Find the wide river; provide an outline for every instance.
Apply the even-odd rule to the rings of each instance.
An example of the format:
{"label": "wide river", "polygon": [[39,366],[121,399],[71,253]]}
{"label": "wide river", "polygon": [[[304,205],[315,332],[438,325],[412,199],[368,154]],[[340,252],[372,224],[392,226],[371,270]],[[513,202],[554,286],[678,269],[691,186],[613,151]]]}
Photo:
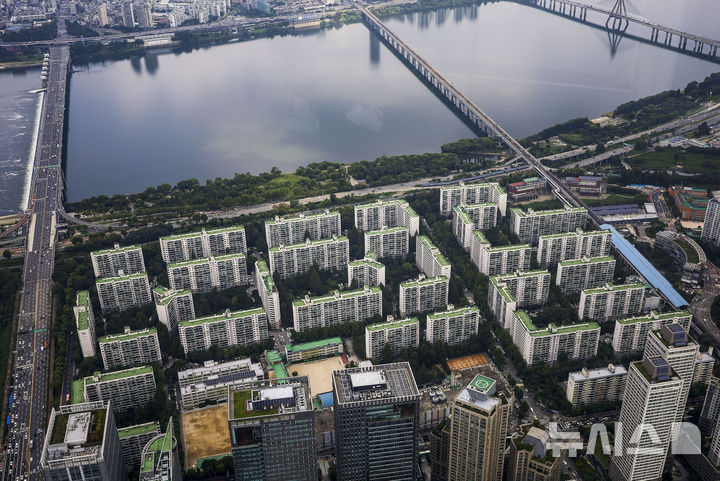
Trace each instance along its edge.
{"label": "wide river", "polygon": [[[375,158],[381,155],[438,151],[442,143],[473,135],[471,131],[385,47],[373,39],[364,25],[354,24],[335,29],[231,44],[178,55],[167,53],[131,60],[76,66],[71,85],[67,178],[69,201],[94,195],[143,191],[147,186],[189,178],[205,179],[231,176],[237,172],[262,172],[276,166],[285,171],[316,161],[344,162]],[[614,48],[605,32],[535,9],[507,1],[454,10],[443,10],[388,19],[386,24],[517,138],[577,116],[597,117],[626,101],[663,90],[682,87],[720,69],[720,65],[622,37]],[[679,29],[719,38],[720,1],[714,0],[633,0],[630,12]],[[18,182],[16,190],[0,197],[0,210],[17,210],[22,187]],[[38,87],[37,72],[26,77],[25,91]],[[6,100],[4,73],[0,78],[0,103]],[[5,140],[0,146],[0,159],[7,157]],[[615,0],[592,2],[610,8]]]}

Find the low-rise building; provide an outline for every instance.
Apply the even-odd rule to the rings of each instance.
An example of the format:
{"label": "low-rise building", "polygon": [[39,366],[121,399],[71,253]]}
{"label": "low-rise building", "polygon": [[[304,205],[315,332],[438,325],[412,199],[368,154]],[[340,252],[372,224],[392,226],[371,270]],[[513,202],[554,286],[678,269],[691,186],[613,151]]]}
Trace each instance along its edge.
{"label": "low-rise building", "polygon": [[532,250],[529,244],[497,246],[492,246],[481,231],[474,231],[470,251],[471,259],[481,273],[490,276],[529,270],[532,254]]}
{"label": "low-rise building", "polygon": [[232,312],[228,309],[223,313],[180,322],[178,326],[180,341],[186,354],[193,351],[201,351],[208,350],[212,346],[216,346],[221,349],[236,345],[245,346],[266,341],[269,337],[267,315],[263,307]]}
{"label": "low-rise building", "polygon": [[265,221],[265,234],[268,247],[276,247],[282,245],[292,245],[304,243],[306,239],[317,240],[341,236],[341,212],[325,210],[316,213],[300,213],[281,217],[276,216],[272,219]]}
{"label": "low-rise building", "polygon": [[285,345],[285,356],[288,363],[293,363],[306,361],[314,359],[343,354],[344,346],[343,340],[339,337],[332,338],[324,339],[298,344],[289,344]]}
{"label": "low-rise building", "polygon": [[77,291],[76,298],[76,304],[73,308],[77,331],[82,354],[84,358],[96,356],[96,340],[94,315],[88,290]]}
{"label": "low-rise building", "polygon": [[91,252],[91,260],[96,278],[100,278],[117,277],[121,275],[127,275],[145,272],[145,266],[143,257],[141,247],[137,245],[122,247],[119,244],[115,243],[113,248],[96,251]]}
{"label": "low-rise building", "polygon": [[400,283],[399,290],[399,311],[401,316],[405,316],[413,313],[418,313],[436,310],[448,304],[449,278],[442,276],[430,278],[421,275],[415,280],[411,280]]}
{"label": "low-rise building", "polygon": [[97,372],[76,382],[82,382],[85,400],[90,402],[97,401],[112,401],[113,410],[117,413],[124,412],[135,407],[149,403],[155,395],[156,386],[152,366],[143,366],[124,370],[101,373]]}
{"label": "low-rise building", "polygon": [[427,236],[422,235],[416,237],[416,264],[421,271],[428,277],[436,277],[440,276],[451,277],[451,265],[440,251],[430,240]]}
{"label": "low-rise building", "polygon": [[598,322],[606,322],[633,315],[642,312],[645,295],[645,285],[641,283],[619,285],[607,284],[603,287],[582,290],[580,297],[578,312],[578,316],[581,320],[586,318]]}
{"label": "low-rise building", "polygon": [[544,270],[533,270],[535,271],[520,272],[491,276],[488,291],[488,304],[498,323],[506,329],[511,329],[513,325],[513,314],[516,309],[541,305],[546,303],[549,295],[551,276],[549,272]]}
{"label": "low-rise building", "polygon": [[345,269],[349,259],[349,242],[346,236],[341,237],[333,236],[332,238],[315,240],[309,239],[302,243],[293,245],[282,245],[269,248],[269,267],[272,274],[278,272],[281,278],[289,278],[304,274],[314,266],[321,270],[332,270],[339,271]]}
{"label": "low-rise building", "polygon": [[258,292],[260,298],[267,315],[270,328],[277,330],[281,328],[281,317],[279,293],[273,279],[270,271],[265,261],[257,261],[255,264],[255,282]]}
{"label": "low-rise building", "polygon": [[263,369],[259,363],[252,363],[251,359],[247,358],[221,363],[217,363],[213,361],[206,361],[203,366],[178,372],[178,383],[180,387],[180,401],[182,409],[185,412],[201,407],[207,404],[220,402],[227,399],[228,388],[232,386],[241,385],[266,378]]}
{"label": "low-rise building", "polygon": [[190,290],[194,292],[208,292],[214,290],[225,290],[236,286],[248,284],[250,280],[247,271],[246,256],[241,253],[229,254],[167,264],[170,288],[174,290]]}
{"label": "low-rise building", "polygon": [[603,257],[609,255],[612,243],[610,230],[586,231],[579,228],[574,231],[540,236],[538,241],[537,260],[542,267],[548,267],[553,266],[562,261],[587,257]]}
{"label": "low-rise building", "polygon": [[389,345],[394,355],[409,347],[418,347],[420,338],[420,330],[418,318],[395,319],[389,315],[386,322],[367,325],[365,328],[365,351],[368,358],[380,360],[385,346]]}
{"label": "low-rise building", "polygon": [[534,246],[538,244],[540,236],[568,232],[574,232],[579,228],[581,229],[585,227],[587,216],[587,209],[581,207],[573,208],[567,207],[563,209],[536,211],[532,209],[525,211],[519,208],[514,208],[510,210],[510,227],[511,231],[518,236],[521,242],[530,244]]}
{"label": "low-rise building", "polygon": [[195,315],[194,304],[191,291],[187,289],[179,291],[171,289],[158,285],[153,290],[156,310],[159,322],[165,325],[170,333],[176,332],[178,323],[182,321],[194,319]]}
{"label": "low-rise building", "polygon": [[446,216],[450,216],[456,206],[463,204],[495,203],[500,211],[500,215],[504,216],[506,214],[507,202],[507,194],[498,183],[475,183],[467,184],[461,182],[454,185],[442,186],[440,190],[440,214]]}
{"label": "low-rise building", "polygon": [[568,176],[561,182],[572,191],[582,196],[598,196],[607,192],[607,184],[602,177],[592,176],[582,176],[572,177]]}
{"label": "low-rise building", "polygon": [[105,370],[111,370],[118,369],[146,364],[150,364],[161,360],[161,355],[157,332],[155,328],[146,329],[137,331],[132,331],[126,326],[123,333],[103,336],[98,341]]}
{"label": "low-rise building", "polygon": [[159,239],[162,258],[166,264],[179,263],[199,259],[222,256],[229,254],[243,254],[247,253],[246,238],[244,226],[231,226],[207,230],[203,228],[201,231],[165,236]]}
{"label": "low-rise building", "polygon": [[363,259],[348,262],[348,286],[354,286],[358,288],[363,288],[371,286],[376,286],[385,285],[385,265],[377,261],[377,254],[374,252],[368,252]]}
{"label": "low-rise building", "polygon": [[101,309],[103,313],[121,312],[134,307],[139,307],[152,301],[147,273],[143,272],[126,275],[121,271],[119,276],[97,279],[96,286]]}
{"label": "low-rise building", "polygon": [[416,235],[419,231],[419,215],[409,205],[407,201],[398,199],[392,199],[390,200],[381,200],[367,204],[354,206],[354,217],[355,227],[361,231],[374,231],[386,227],[390,228],[402,226],[407,228],[410,236]]}
{"label": "low-rise building", "polygon": [[678,210],[680,211],[681,219],[702,222],[704,221],[710,198],[708,190],[690,187],[676,186],[672,186],[667,190],[673,199]]}
{"label": "low-rise building", "polygon": [[605,368],[595,369],[589,370],[584,368],[580,371],[568,373],[566,396],[569,402],[574,406],[584,405],[587,406],[604,401],[621,401],[627,377],[627,370],[622,366],[617,366],[610,364]]}
{"label": "low-rise building", "polygon": [[484,204],[474,204],[470,205],[462,204],[453,208],[452,227],[454,234],[458,241],[464,248],[469,249],[473,231],[477,230],[486,231],[492,229],[497,225],[498,215],[498,209],[496,204],[492,203],[486,203]]}
{"label": "low-rise building", "polygon": [[557,266],[556,283],[564,294],[578,293],[584,289],[591,289],[600,287],[612,282],[613,278],[616,261],[614,257],[601,257],[585,258],[574,260],[568,260],[559,262]]}
{"label": "low-rise building", "polygon": [[124,428],[118,428],[118,434],[121,447],[123,464],[127,473],[139,470],[140,464],[140,456],[145,445],[152,439],[160,433],[160,427],[158,421],[129,426]]}
{"label": "low-rise building", "polygon": [[625,318],[616,320],[613,335],[613,349],[617,355],[623,356],[644,351],[647,336],[650,331],[659,329],[663,326],[675,323],[679,324],[688,332],[692,316],[689,311],[674,311],[662,313],[656,311],[652,311],[645,315]]}
{"label": "low-rise building", "polygon": [[410,235],[408,228],[404,226],[390,227],[383,226],[380,230],[366,231],[364,234],[364,250],[366,255],[372,252],[377,254],[378,258],[392,257],[399,258],[403,258],[407,256],[409,252]]}
{"label": "low-rise building", "polygon": [[687,236],[667,230],[657,233],[655,240],[654,246],[660,248],[669,254],[681,268],[681,281],[688,284],[696,285],[700,282],[703,266],[707,259],[703,250],[697,243]]}
{"label": "low-rise building", "polygon": [[508,192],[511,200],[515,202],[521,202],[536,199],[547,191],[547,183],[544,179],[536,177],[530,177],[518,182],[508,184]]}
{"label": "low-rise building", "polygon": [[476,306],[472,306],[456,308],[452,305],[448,305],[446,310],[434,312],[427,315],[426,332],[426,341],[432,344],[441,341],[449,345],[455,345],[466,341],[472,336],[477,334],[480,316],[479,310]]}
{"label": "low-rise building", "polygon": [[336,291],[328,295],[315,297],[306,296],[301,299],[293,300],[293,315],[294,329],[298,332],[312,328],[324,327],[349,322],[362,322],[382,313],[382,291],[379,287],[373,286],[357,290],[343,291]]}

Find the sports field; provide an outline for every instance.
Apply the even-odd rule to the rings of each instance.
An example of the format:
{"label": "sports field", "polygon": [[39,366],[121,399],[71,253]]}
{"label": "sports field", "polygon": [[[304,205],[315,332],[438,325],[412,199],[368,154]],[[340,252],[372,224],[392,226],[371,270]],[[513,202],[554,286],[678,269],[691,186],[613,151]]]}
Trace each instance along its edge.
{"label": "sports field", "polygon": [[287,367],[288,374],[295,372],[300,376],[308,376],[310,384],[310,388],[312,396],[327,392],[332,391],[332,370],[344,369],[344,365],[339,355],[334,357],[328,358],[316,361],[292,364]]}
{"label": "sports field", "polygon": [[196,459],[228,454],[232,451],[228,427],[227,404],[224,403],[220,405],[188,412],[182,414],[182,425],[184,440],[186,463],[186,469],[194,468]]}
{"label": "sports field", "polygon": [[466,356],[449,360],[448,359],[447,363],[449,367],[452,371],[459,371],[476,367],[487,364],[488,360],[484,354],[475,354]]}

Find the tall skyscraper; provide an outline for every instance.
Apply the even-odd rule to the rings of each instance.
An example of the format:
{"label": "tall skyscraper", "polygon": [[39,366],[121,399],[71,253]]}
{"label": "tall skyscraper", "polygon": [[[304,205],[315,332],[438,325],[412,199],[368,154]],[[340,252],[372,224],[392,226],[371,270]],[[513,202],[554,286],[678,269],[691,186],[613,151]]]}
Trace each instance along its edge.
{"label": "tall skyscraper", "polygon": [[73,309],[76,322],[77,331],[82,353],[84,358],[96,356],[96,341],[95,324],[93,310],[88,290],[77,291],[76,298],[76,304]]}
{"label": "tall skyscraper", "polygon": [[712,196],[707,205],[707,209],[705,214],[705,218],[701,236],[701,240],[720,248],[720,191],[713,191]]}
{"label": "tall skyscraper", "polygon": [[338,479],[345,481],[391,480],[415,480],[419,476],[417,461],[418,414],[420,397],[409,362],[376,365],[369,367],[333,371],[334,412],[337,452]]}
{"label": "tall skyscraper", "polygon": [[702,410],[699,419],[699,427],[705,436],[712,436],[715,425],[720,423],[720,378],[713,377],[708,384]]}
{"label": "tall skyscraper", "polygon": [[182,481],[182,467],[180,463],[178,452],[177,441],[174,435],[173,424],[172,418],[170,418],[165,433],[158,435],[148,442],[142,451],[141,458],[139,478],[140,481]]}
{"label": "tall skyscraper", "polygon": [[135,24],[135,21],[133,9],[133,5],[131,2],[127,2],[122,5],[122,12],[123,26],[130,28],[134,28]]}
{"label": "tall skyscraper", "polygon": [[98,18],[99,24],[100,26],[104,26],[108,24],[109,22],[107,12],[107,6],[105,3],[101,3],[98,8]]}

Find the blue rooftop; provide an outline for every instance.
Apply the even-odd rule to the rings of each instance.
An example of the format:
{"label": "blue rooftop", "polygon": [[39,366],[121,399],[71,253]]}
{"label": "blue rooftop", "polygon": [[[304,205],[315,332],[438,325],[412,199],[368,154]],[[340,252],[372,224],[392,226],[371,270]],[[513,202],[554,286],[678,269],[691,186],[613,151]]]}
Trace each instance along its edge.
{"label": "blue rooftop", "polygon": [[614,246],[623,256],[640,274],[650,285],[661,293],[675,309],[688,306],[688,302],[673,287],[670,283],[639,251],[612,226],[608,224],[603,224],[599,228],[611,230],[611,238]]}
{"label": "blue rooftop", "polygon": [[323,408],[328,408],[334,406],[333,392],[325,392],[327,393],[322,393],[318,396],[320,399],[323,406]]}
{"label": "blue rooftop", "polygon": [[617,215],[634,214],[638,214],[638,206],[635,204],[624,204],[620,205],[606,206],[602,206],[592,207],[590,210],[594,213],[600,216]]}

